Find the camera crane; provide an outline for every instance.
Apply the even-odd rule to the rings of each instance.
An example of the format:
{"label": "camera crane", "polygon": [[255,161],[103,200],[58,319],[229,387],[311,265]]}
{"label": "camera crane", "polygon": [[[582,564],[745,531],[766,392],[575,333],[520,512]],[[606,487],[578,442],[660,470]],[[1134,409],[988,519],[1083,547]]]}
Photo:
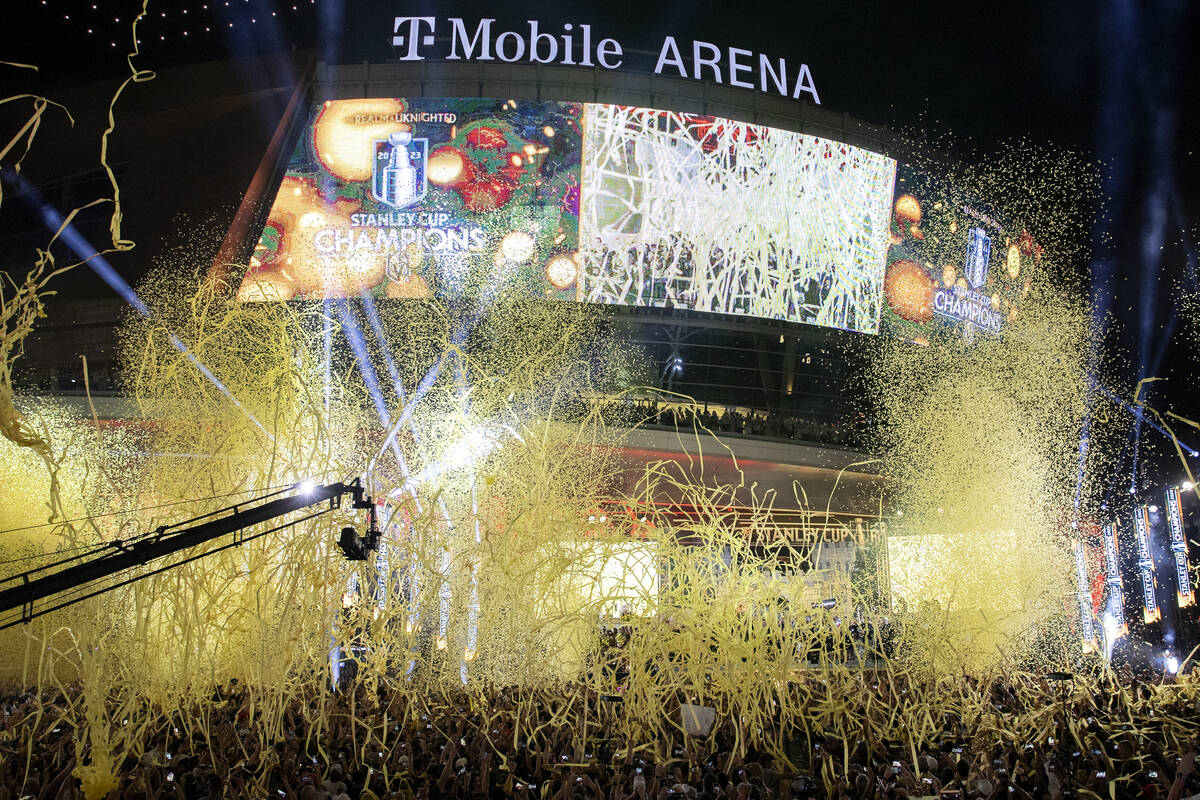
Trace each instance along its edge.
{"label": "camera crane", "polygon": [[[378,545],[375,505],[357,478],[351,482],[316,485],[301,484],[167,526],[161,526],[149,534],[99,545],[87,551],[0,580],[0,630],[29,622],[35,618],[95,596],[325,514],[342,507],[342,497],[351,495],[353,509],[368,509],[368,532],[361,538],[354,527],[343,527],[337,544],[348,560],[364,561]],[[182,551],[193,548],[232,533],[232,542],[146,571],[140,571],[111,583],[105,580]],[[325,507],[246,536],[242,531],[324,503]],[[50,599],[49,603],[38,607],[39,601]],[[275,497],[292,491],[291,496]],[[20,609],[17,615],[8,613]]]}

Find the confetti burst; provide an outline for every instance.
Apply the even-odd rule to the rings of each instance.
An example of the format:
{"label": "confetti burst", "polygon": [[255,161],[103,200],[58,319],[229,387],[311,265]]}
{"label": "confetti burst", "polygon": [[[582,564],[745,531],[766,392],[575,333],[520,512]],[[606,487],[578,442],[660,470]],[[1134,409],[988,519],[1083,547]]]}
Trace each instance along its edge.
{"label": "confetti burst", "polygon": [[585,264],[581,300],[634,305],[672,305],[696,310],[784,319],[874,333],[878,329],[885,243],[895,162],[878,154],[820,138],[716,118],[620,106],[588,104],[587,111],[581,241]]}

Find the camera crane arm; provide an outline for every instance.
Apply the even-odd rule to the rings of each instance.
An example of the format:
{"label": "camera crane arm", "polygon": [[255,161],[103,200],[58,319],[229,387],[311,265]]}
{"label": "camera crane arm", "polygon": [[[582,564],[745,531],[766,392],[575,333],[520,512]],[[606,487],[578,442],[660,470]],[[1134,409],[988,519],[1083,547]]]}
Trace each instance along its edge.
{"label": "camera crane arm", "polygon": [[[11,620],[0,619],[0,629],[28,622],[34,618],[126,584],[218,551],[212,550],[113,584],[92,588],[93,583],[232,533],[235,540],[223,549],[340,508],[343,495],[352,495],[352,508],[369,510],[369,527],[365,538],[360,538],[353,527],[343,528],[338,544],[348,559],[365,561],[368,552],[375,549],[379,540],[373,500],[367,496],[358,478],[348,484],[341,482],[304,488],[296,485],[297,494],[263,502],[264,498],[244,502],[156,530],[131,542],[114,542],[102,549],[114,547],[119,551],[90,558],[91,553],[40,567],[0,580],[0,616],[19,607],[21,615]],[[299,519],[289,521],[248,537],[239,538],[237,534],[247,528],[326,503],[327,507]],[[33,608],[37,602],[65,592],[83,588],[94,589],[39,609]],[[59,569],[53,568],[72,561],[79,562]]]}

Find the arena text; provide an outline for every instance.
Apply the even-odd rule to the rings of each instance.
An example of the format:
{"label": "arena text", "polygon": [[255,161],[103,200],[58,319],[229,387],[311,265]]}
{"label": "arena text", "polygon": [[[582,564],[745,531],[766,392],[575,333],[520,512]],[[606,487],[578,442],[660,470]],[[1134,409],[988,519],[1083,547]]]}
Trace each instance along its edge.
{"label": "arena text", "polygon": [[[472,27],[461,18],[449,17],[439,27],[439,18],[431,16],[396,16],[392,23],[392,45],[400,61],[417,61],[440,57],[446,60],[520,62],[598,68],[614,70],[625,64],[626,54],[620,42],[612,38],[595,38],[590,24],[564,23],[561,32],[549,33],[535,20],[527,20],[527,28],[500,31],[493,18],[481,18]],[[810,68],[804,63],[790,65],[784,57],[777,58],[736,47],[723,47],[703,41],[680,42],[668,35],[662,41],[653,70],[655,74],[714,82],[799,99],[803,96],[818,105],[820,101]]]}

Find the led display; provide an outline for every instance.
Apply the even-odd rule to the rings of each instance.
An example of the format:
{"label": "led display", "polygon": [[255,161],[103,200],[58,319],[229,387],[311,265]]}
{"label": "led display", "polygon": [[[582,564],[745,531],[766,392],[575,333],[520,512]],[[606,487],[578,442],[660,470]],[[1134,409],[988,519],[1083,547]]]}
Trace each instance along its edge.
{"label": "led display", "polygon": [[586,107],[580,299],[589,302],[664,306],[787,320],[875,333],[878,329],[879,301],[895,162],[881,155],[825,139],[715,117],[591,103]]}
{"label": "led display", "polygon": [[395,298],[498,296],[511,293],[585,302],[668,307],[787,320],[875,333],[879,323],[896,162],[869,151],[824,139],[719,118],[610,105],[491,99],[389,99],[330,100],[317,107],[294,152],[238,294],[243,302],[371,295]]}
{"label": "led display", "polygon": [[971,339],[1000,333],[1004,326],[1015,319],[1034,282],[1034,276],[1040,265],[1041,249],[1028,232],[1008,229],[989,208],[923,173],[901,165],[892,206],[881,331],[923,343],[940,334]]}
{"label": "led display", "polygon": [[[483,99],[369,99],[328,101],[315,109],[311,123],[298,143],[238,294],[245,301],[354,296],[366,292],[395,299],[498,293],[522,287],[539,290],[573,282],[577,239],[582,106],[577,104]],[[573,290],[562,295],[574,300]]]}

